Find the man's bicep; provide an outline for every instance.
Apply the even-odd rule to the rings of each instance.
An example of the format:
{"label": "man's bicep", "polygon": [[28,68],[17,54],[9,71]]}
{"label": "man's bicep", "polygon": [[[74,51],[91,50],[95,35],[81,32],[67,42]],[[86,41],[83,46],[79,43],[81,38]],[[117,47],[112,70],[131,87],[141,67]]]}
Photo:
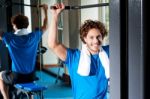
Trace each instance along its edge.
{"label": "man's bicep", "polygon": [[67,50],[65,46],[62,44],[60,44],[56,46],[53,50],[56,55],[63,61],[67,60],[66,59],[67,54]]}

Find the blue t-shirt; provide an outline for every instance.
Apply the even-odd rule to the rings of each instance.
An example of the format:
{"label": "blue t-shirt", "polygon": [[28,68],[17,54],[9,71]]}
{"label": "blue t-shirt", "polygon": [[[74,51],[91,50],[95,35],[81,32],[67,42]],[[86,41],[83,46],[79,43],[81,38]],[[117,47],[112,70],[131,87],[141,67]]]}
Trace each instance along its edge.
{"label": "blue t-shirt", "polygon": [[[106,78],[104,69],[99,58],[99,55],[97,54],[91,56],[91,68],[90,75],[88,76],[82,76],[77,73],[78,66],[80,57],[80,51],[77,49],[67,49],[67,57],[65,62],[64,62],[68,68],[71,80],[72,85],[73,95],[74,99],[107,99],[107,95],[108,79]],[[108,55],[109,57],[109,46],[103,46],[104,49]]]}
{"label": "blue t-shirt", "polygon": [[41,30],[37,29],[35,31],[27,35],[18,36],[12,33],[5,33],[2,35],[2,39],[6,45],[8,49],[10,56],[12,60],[12,71],[23,74],[25,74],[33,72],[35,68],[35,64],[37,52],[38,45],[40,41],[42,34]]}

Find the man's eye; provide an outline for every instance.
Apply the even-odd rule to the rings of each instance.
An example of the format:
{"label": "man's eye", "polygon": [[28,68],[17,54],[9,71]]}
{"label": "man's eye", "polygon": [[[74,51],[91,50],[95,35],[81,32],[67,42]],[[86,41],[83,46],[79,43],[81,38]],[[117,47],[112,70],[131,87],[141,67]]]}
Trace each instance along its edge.
{"label": "man's eye", "polygon": [[102,36],[98,36],[97,39],[102,39]]}
{"label": "man's eye", "polygon": [[93,37],[90,37],[90,39],[93,39]]}

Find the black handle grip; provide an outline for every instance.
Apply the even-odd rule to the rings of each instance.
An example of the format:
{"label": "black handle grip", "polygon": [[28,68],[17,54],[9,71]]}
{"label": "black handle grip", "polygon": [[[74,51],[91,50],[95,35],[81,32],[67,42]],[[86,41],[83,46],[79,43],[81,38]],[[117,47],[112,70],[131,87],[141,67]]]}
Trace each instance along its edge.
{"label": "black handle grip", "polygon": [[[50,9],[57,9],[56,6],[50,6]],[[65,9],[71,9],[71,7],[69,6],[65,6]]]}

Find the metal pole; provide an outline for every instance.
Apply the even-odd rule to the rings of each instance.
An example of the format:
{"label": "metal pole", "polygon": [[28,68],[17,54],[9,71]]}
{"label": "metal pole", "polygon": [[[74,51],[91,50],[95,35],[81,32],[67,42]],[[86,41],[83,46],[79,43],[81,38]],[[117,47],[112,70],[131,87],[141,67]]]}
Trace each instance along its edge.
{"label": "metal pole", "polygon": [[[15,5],[20,6],[27,6],[34,7],[38,7],[38,5],[32,5],[21,3],[14,2],[6,1],[8,2],[0,3],[0,7],[4,7],[15,6]],[[39,5],[39,7],[43,7],[41,6]]]}
{"label": "metal pole", "polygon": [[[89,8],[98,7],[109,6],[109,3],[102,3],[98,4],[89,5],[75,6],[65,6],[65,10],[70,10],[75,9],[73,10],[78,9],[82,9]],[[54,6],[50,6],[51,9],[56,9],[56,7]]]}
{"label": "metal pole", "polygon": [[[20,3],[13,2],[12,5],[16,5],[27,6],[34,7],[38,7],[38,5],[32,5]],[[41,7],[40,5],[39,7]]]}

